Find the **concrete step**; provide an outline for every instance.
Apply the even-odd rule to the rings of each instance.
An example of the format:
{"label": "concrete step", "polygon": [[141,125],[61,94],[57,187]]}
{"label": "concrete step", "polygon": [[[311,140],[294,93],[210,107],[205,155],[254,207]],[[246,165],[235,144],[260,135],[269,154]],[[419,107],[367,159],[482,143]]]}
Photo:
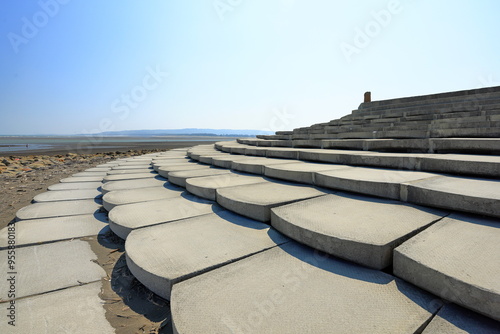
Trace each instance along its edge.
{"label": "concrete step", "polygon": [[146,168],[130,169],[118,170],[114,170],[108,171],[106,175],[120,175],[124,174],[143,173],[155,173],[155,171],[150,167],[151,168]]}
{"label": "concrete step", "polygon": [[105,176],[102,180],[103,183],[105,183],[113,181],[136,180],[141,179],[147,179],[156,177],[159,174],[155,173],[148,172],[144,173],[136,173],[118,174]]}
{"label": "concrete step", "polygon": [[48,191],[37,195],[33,198],[33,202],[37,203],[46,202],[70,201],[75,200],[98,199],[102,196],[101,191],[97,189],[81,189],[76,190],[72,190]]}
{"label": "concrete step", "polygon": [[394,273],[399,277],[441,297],[494,319],[500,320],[500,265],[500,242],[500,225],[497,220],[453,214],[430,227],[396,248],[394,252]]}
{"label": "concrete step", "polygon": [[168,175],[168,179],[170,183],[186,188],[186,180],[191,178],[211,176],[230,174],[232,172],[226,169],[214,168],[210,168],[208,169],[200,169],[188,171],[182,171],[170,172]]}
{"label": "concrete step", "polygon": [[86,168],[85,172],[106,172],[111,170],[111,167],[95,167],[87,169]]}
{"label": "concrete step", "polygon": [[188,164],[184,164],[165,166],[161,166],[158,170],[159,175],[164,176],[162,177],[168,178],[169,173],[172,172],[181,171],[200,170],[204,170],[212,168],[210,167],[212,166],[196,163],[192,163]]}
{"label": "concrete step", "polygon": [[158,172],[160,168],[164,167],[175,166],[184,166],[182,165],[188,166],[193,164],[195,165],[198,163],[194,160],[185,160],[183,161],[168,161],[156,163],[153,165],[153,169],[157,172]]}
{"label": "concrete step", "polygon": [[231,164],[231,169],[242,172],[261,175],[263,174],[267,166],[271,166],[277,164],[285,164],[292,163],[294,160],[281,159],[271,158],[257,157],[253,157],[250,159],[245,160],[241,160],[235,159]]}
{"label": "concrete step", "polygon": [[298,333],[383,333],[417,333],[438,310],[441,304],[435,297],[383,272],[358,266],[338,259],[328,257],[309,248],[290,242],[174,285],[171,300],[172,323],[178,333]]}
{"label": "concrete step", "polygon": [[83,171],[85,172],[80,172],[72,175],[72,177],[100,177],[102,178],[106,176],[107,174],[107,172],[106,171],[102,172],[91,172]]}
{"label": "concrete step", "polygon": [[149,201],[173,198],[182,196],[184,189],[173,185],[169,182],[165,182],[163,186],[159,186],[144,188],[124,190],[113,191],[106,193],[103,197],[103,208],[110,212],[116,206]]}
{"label": "concrete step", "polygon": [[112,168],[112,171],[119,171],[126,170],[124,171],[133,170],[144,170],[146,169],[151,170],[153,166],[149,165],[134,165],[132,166],[117,166]]}
{"label": "concrete step", "polygon": [[290,240],[265,224],[245,218],[227,211],[222,211],[197,217],[135,230],[128,235],[125,246],[128,267],[137,279],[153,292],[166,299],[170,300],[171,289],[174,284],[222,266],[284,243]]}
{"label": "concrete step", "polygon": [[105,184],[101,187],[102,194],[105,194],[111,191],[134,189],[145,188],[159,186],[163,186],[168,180],[160,176],[156,176],[155,178],[151,179],[128,180],[120,181],[112,181]]}
{"label": "concrete step", "polygon": [[[20,221],[15,224],[15,237],[16,247],[32,246],[38,244],[84,237],[87,236],[93,236],[106,233],[109,229],[107,222],[107,215],[104,213],[72,216],[53,218],[49,218],[26,220]],[[6,249],[8,246],[9,227],[5,227],[0,232],[0,249]]]}
{"label": "concrete step", "polygon": [[95,200],[74,200],[72,201],[52,202],[48,202],[31,204],[18,210],[16,214],[16,221],[22,220],[69,216],[92,214],[98,213],[101,208],[101,204],[96,202]]}
{"label": "concrete step", "polygon": [[215,201],[216,199],[216,190],[222,188],[266,182],[268,182],[267,180],[261,177],[242,173],[238,173],[232,172],[233,173],[213,176],[190,178],[186,180],[186,190],[192,194],[207,199]]}
{"label": "concrete step", "polygon": [[338,193],[318,197],[271,209],[271,225],[285,235],[299,242],[332,255],[372,268],[381,270],[392,265],[392,252],[395,247],[448,214],[437,210],[408,205],[401,202],[347,194]]}
{"label": "concrete step", "polygon": [[71,177],[61,179],[59,182],[64,183],[71,183],[75,182],[79,183],[84,182],[100,182],[104,179],[103,178],[102,176],[97,176],[79,177],[75,177],[71,176]]}
{"label": "concrete step", "polygon": [[276,181],[223,188],[218,188],[216,192],[216,199],[218,204],[227,209],[240,215],[264,222],[270,222],[271,208],[302,200],[320,196],[326,194],[327,191],[314,188],[310,186],[281,182]]}
{"label": "concrete step", "polygon": [[79,183],[60,183],[48,186],[48,190],[60,191],[58,190],[76,190],[91,189],[95,189],[100,190],[102,185],[103,185],[102,182],[83,182]]}
{"label": "concrete step", "polygon": [[265,166],[264,175],[269,177],[300,183],[311,184],[311,185],[315,184],[315,172],[334,170],[348,168],[352,168],[344,165],[339,165],[316,163],[300,161],[291,161],[285,164],[274,164]]}
{"label": "concrete step", "polygon": [[117,206],[112,209],[109,213],[109,225],[112,231],[122,239],[126,239],[129,233],[133,230],[147,226],[151,226],[182,219],[190,218],[220,211],[222,209],[210,201],[194,196],[187,195],[178,197],[160,200],[136,203]]}

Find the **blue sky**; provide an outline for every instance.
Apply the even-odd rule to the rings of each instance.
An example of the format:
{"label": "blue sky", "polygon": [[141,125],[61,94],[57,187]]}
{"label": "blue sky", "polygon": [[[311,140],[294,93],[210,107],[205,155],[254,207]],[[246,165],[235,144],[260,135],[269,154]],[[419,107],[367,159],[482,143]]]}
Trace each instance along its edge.
{"label": "blue sky", "polygon": [[66,134],[89,133],[111,130],[196,128],[221,128],[271,130],[287,130],[339,118],[357,108],[365,91],[370,90],[374,100],[500,85],[500,2],[492,0],[474,1],[446,1],[403,0],[379,1],[294,0],[171,0],[143,1],[49,0],[33,1],[5,0],[0,3],[0,134]]}

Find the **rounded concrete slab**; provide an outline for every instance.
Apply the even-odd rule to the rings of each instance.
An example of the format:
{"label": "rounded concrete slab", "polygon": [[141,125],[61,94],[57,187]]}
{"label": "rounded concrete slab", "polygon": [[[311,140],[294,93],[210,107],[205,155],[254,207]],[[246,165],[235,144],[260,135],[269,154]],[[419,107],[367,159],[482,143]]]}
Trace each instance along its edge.
{"label": "rounded concrete slab", "polygon": [[132,189],[146,188],[158,186],[160,187],[164,185],[168,180],[160,176],[157,176],[151,179],[128,180],[120,181],[112,181],[102,185],[102,193],[105,194],[111,191],[123,190]]}
{"label": "rounded concrete slab", "polygon": [[251,161],[255,159],[255,157],[244,156],[238,155],[227,155],[225,156],[212,156],[212,165],[223,168],[230,169],[232,165],[233,162],[238,161]]}
{"label": "rounded concrete slab", "polygon": [[399,200],[401,197],[401,184],[407,182],[429,178],[436,177],[436,174],[421,172],[397,170],[356,167],[328,171],[316,172],[315,177],[315,183],[319,186],[328,188],[355,192],[367,195],[371,195],[386,198]]}
{"label": "rounded concrete slab", "polygon": [[216,190],[220,188],[251,184],[257,183],[268,182],[267,180],[259,176],[250,175],[234,173],[220,175],[186,179],[186,190],[191,193],[197,196],[216,201]]}
{"label": "rounded concrete slab", "polygon": [[385,273],[332,258],[328,258],[304,246],[290,242],[173,285],[171,308],[174,332],[195,334],[214,333],[356,333],[387,334],[416,333],[438,310],[441,304],[435,297]]}
{"label": "rounded concrete slab", "polygon": [[120,175],[124,174],[143,173],[155,173],[155,171],[150,167],[151,168],[146,168],[130,169],[116,170],[112,170],[107,172],[107,175]]}
{"label": "rounded concrete slab", "polygon": [[147,179],[156,177],[159,174],[155,173],[147,172],[145,173],[135,173],[123,174],[109,175],[104,177],[102,181],[104,183],[106,183],[112,181],[136,180],[141,179]]}
{"label": "rounded concrete slab", "polygon": [[144,168],[145,167],[151,166],[151,162],[139,161],[133,162],[135,161],[130,161],[132,162],[126,162],[120,163],[118,167],[126,167],[139,166]]}
{"label": "rounded concrete slab", "polygon": [[111,166],[109,167],[96,167],[90,168],[85,170],[84,172],[105,172],[111,170]]}
{"label": "rounded concrete slab", "polygon": [[76,183],[87,182],[101,182],[103,178],[103,176],[89,176],[85,177],[72,177],[64,178],[59,181],[61,183],[73,183],[78,182]]}
{"label": "rounded concrete slab", "polygon": [[291,162],[284,164],[265,165],[264,175],[270,177],[306,184],[314,184],[314,172],[351,168],[348,166],[342,165],[326,164],[306,162],[299,162],[291,161]]}
{"label": "rounded concrete slab", "polygon": [[109,224],[112,231],[124,240],[132,230],[144,227],[202,215],[220,211],[221,209],[211,201],[204,200],[194,196],[181,197],[145,202],[117,206],[109,212]]}
{"label": "rounded concrete slab", "polygon": [[107,171],[99,172],[88,172],[87,171],[78,173],[72,175],[72,177],[101,177],[101,178],[107,175]]}
{"label": "rounded concrete slab", "polygon": [[137,169],[139,170],[143,170],[147,169],[150,170],[154,168],[150,165],[137,165],[135,166],[117,166],[112,168],[112,171],[116,171],[131,170]]}
{"label": "rounded concrete slab", "polygon": [[165,199],[172,198],[181,196],[184,190],[183,188],[177,187],[168,182],[162,186],[125,190],[112,191],[105,194],[103,198],[103,206],[107,211],[111,211],[115,206],[121,205]]}
{"label": "rounded concrete slab", "polygon": [[21,220],[45,218],[81,215],[97,213],[101,208],[101,205],[94,200],[75,200],[73,201],[49,202],[32,204],[18,210],[16,214],[16,220]]}
{"label": "rounded concrete slab", "polygon": [[394,273],[399,277],[443,298],[497,320],[500,320],[500,262],[500,224],[494,220],[463,215],[453,214],[430,227],[396,248],[394,252]]}
{"label": "rounded concrete slab", "polygon": [[[16,299],[79,285],[86,283],[98,281],[106,275],[105,271],[97,264],[92,261],[98,258],[92,251],[88,243],[80,240],[73,240],[71,241],[64,241],[42,245],[18,248],[16,250],[16,259],[14,272],[19,273],[16,277],[16,290],[15,297]],[[9,299],[8,294],[10,283],[5,279],[0,281],[0,298],[5,301]],[[9,250],[0,251],[0,261],[2,268],[9,268],[7,261],[8,257],[7,254]]]}
{"label": "rounded concrete slab", "polygon": [[271,225],[279,231],[297,241],[332,255],[342,258],[376,269],[383,269],[391,265],[393,249],[400,244],[447,214],[437,210],[415,207],[395,201],[347,194],[336,194],[322,196],[278,207],[271,210]]}
{"label": "rounded concrete slab", "polygon": [[244,216],[264,222],[270,221],[270,212],[271,208],[323,195],[328,192],[308,186],[278,182],[267,182],[261,183],[223,188],[218,188],[216,196],[217,203],[231,211],[235,212]]}
{"label": "rounded concrete slab", "polygon": [[500,334],[500,322],[496,321],[450,303],[442,307],[438,313],[432,320],[422,333],[423,334],[440,334],[444,333],[449,334]]}
{"label": "rounded concrete slab", "polygon": [[157,171],[158,173],[164,177],[168,177],[169,172],[181,171],[196,170],[209,169],[211,166],[196,163],[192,163],[188,165],[183,164],[167,166],[161,166]]}
{"label": "rounded concrete slab", "polygon": [[48,187],[48,190],[54,191],[65,190],[78,190],[91,189],[95,189],[99,190],[103,184],[101,183],[103,182],[84,182],[78,183],[60,183],[52,185]]}
{"label": "rounded concrete slab", "polygon": [[97,189],[83,189],[81,190],[70,190],[50,191],[39,194],[34,197],[33,200],[35,203],[46,202],[67,201],[78,200],[93,199],[97,199],[101,197],[102,193]]}
{"label": "rounded concrete slab", "polygon": [[164,298],[170,299],[170,292],[173,284],[229,263],[289,241],[290,240],[264,224],[226,211],[222,211],[216,214],[209,214],[197,217],[135,230],[130,233],[126,242],[127,265],[136,278],[152,291]]}
{"label": "rounded concrete slab", "polygon": [[252,157],[251,159],[245,160],[236,160],[231,163],[231,169],[239,171],[244,172],[255,174],[263,175],[265,170],[266,166],[271,166],[275,164],[286,164],[296,162],[292,160],[281,159],[277,159],[260,157]]}
{"label": "rounded concrete slab", "polygon": [[33,333],[64,333],[81,334],[94,333],[111,334],[115,333],[115,329],[110,325],[106,318],[106,312],[103,306],[103,301],[99,296],[101,292],[102,286],[101,282],[97,282],[45,294],[21,299],[16,302],[16,318],[15,326],[10,325],[7,318],[0,322],[0,333],[20,334]]}
{"label": "rounded concrete slab", "polygon": [[157,171],[158,172],[160,168],[167,167],[186,166],[195,166],[199,164],[196,161],[192,160],[187,160],[185,161],[163,162],[155,163],[153,167],[155,171]]}
{"label": "rounded concrete slab", "polygon": [[197,170],[185,171],[169,172],[168,177],[169,182],[185,188],[186,186],[186,180],[190,178],[210,176],[222,175],[231,173],[231,171],[224,169],[212,168],[207,169],[201,169]]}
{"label": "rounded concrete slab", "polygon": [[500,180],[447,176],[443,176],[435,178],[411,183],[407,185],[407,201],[423,205],[431,206],[480,214],[495,217],[500,217]]}
{"label": "rounded concrete slab", "polygon": [[197,160],[201,163],[208,164],[212,165],[213,164],[213,160],[214,156],[215,158],[219,157],[223,157],[223,155],[221,154],[215,154],[211,155],[200,155]]}
{"label": "rounded concrete slab", "polygon": [[[14,226],[16,238],[16,247],[23,246],[77,238],[102,234],[109,230],[107,223],[107,215],[103,213],[96,214],[38,219],[18,221]],[[0,231],[0,249],[4,249],[8,247],[8,229],[13,226],[11,224]]]}

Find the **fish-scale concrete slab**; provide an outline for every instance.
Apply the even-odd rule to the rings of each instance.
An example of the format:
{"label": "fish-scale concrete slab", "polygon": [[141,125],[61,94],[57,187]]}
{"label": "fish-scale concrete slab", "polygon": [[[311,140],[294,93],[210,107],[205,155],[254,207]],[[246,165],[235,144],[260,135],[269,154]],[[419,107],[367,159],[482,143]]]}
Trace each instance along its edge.
{"label": "fish-scale concrete slab", "polygon": [[144,168],[144,167],[151,166],[151,161],[145,162],[147,161],[141,161],[133,162],[135,161],[130,161],[128,162],[124,162],[119,164],[119,167],[124,167],[141,166]]}
{"label": "fish-scale concrete slab", "polygon": [[[103,213],[73,216],[27,220],[18,221],[15,225],[16,247],[76,238],[101,234],[109,230],[107,223],[107,215]],[[9,226],[0,231],[0,249],[4,249],[8,247]]]}
{"label": "fish-scale concrete slab", "polygon": [[421,160],[420,166],[422,170],[425,170],[438,172],[460,174],[473,175],[497,178],[500,174],[500,156],[487,155],[457,154],[433,154]]}
{"label": "fish-scale concrete slab", "polygon": [[441,305],[436,298],[388,274],[333,258],[328,258],[307,247],[290,242],[174,285],[172,292],[171,312],[175,332],[195,334],[202,333],[355,333],[389,334],[416,333],[438,310]]}
{"label": "fish-scale concrete slab", "polygon": [[160,176],[157,176],[151,179],[128,180],[118,181],[112,181],[102,185],[102,193],[105,194],[111,191],[123,190],[132,189],[146,188],[158,186],[163,186],[168,180]]}
{"label": "fish-scale concrete slab", "polygon": [[271,208],[278,206],[327,194],[327,191],[308,186],[281,182],[267,182],[261,183],[223,188],[218,188],[216,196],[217,203],[226,208],[241,215],[264,222],[270,221]]}
{"label": "fish-scale concrete slab", "polygon": [[53,191],[49,191],[36,195],[33,199],[34,203],[46,202],[67,201],[78,200],[93,199],[97,199],[101,197],[102,193],[97,189],[83,189],[81,190],[67,190]]}
{"label": "fish-scale concrete slab", "polygon": [[463,215],[453,214],[430,227],[396,248],[394,252],[394,274],[445,299],[488,316],[500,321],[500,264],[500,226],[499,221]]}
{"label": "fish-scale concrete slab", "polygon": [[266,165],[264,172],[264,175],[271,177],[295,182],[302,183],[310,184],[314,184],[314,176],[315,172],[350,168],[349,166],[342,165],[326,164],[306,162],[302,162],[291,161],[290,163],[280,164]]}
{"label": "fish-scale concrete slab", "polygon": [[111,170],[111,166],[107,167],[96,167],[90,168],[85,170],[84,172],[105,172]]}
{"label": "fish-scale concrete slab", "polygon": [[98,191],[103,184],[99,181],[100,182],[84,182],[78,183],[80,182],[70,183],[60,183],[48,186],[48,190],[58,191],[61,190],[75,190],[94,189],[98,189]]}
{"label": "fish-scale concrete slab", "polygon": [[130,169],[116,170],[112,170],[107,172],[106,175],[120,175],[125,174],[144,173],[155,173],[155,171],[151,168],[142,168],[138,169]]}
{"label": "fish-scale concrete slab", "polygon": [[315,181],[316,185],[323,187],[348,191],[364,194],[399,200],[401,197],[401,184],[407,182],[435,177],[438,175],[429,173],[412,171],[396,170],[356,167],[352,167],[337,170],[316,172],[315,177]]}
{"label": "fish-scale concrete slab", "polygon": [[144,169],[152,170],[153,168],[153,166],[149,165],[137,165],[133,166],[117,166],[112,168],[112,171],[132,170],[136,170],[134,169],[141,170],[146,170]]}
{"label": "fish-scale concrete slab", "polygon": [[216,201],[216,190],[220,188],[230,187],[257,183],[268,182],[265,178],[259,176],[235,173],[234,173],[196,178],[191,178],[186,180],[186,190],[191,193],[197,196]]}
{"label": "fish-scale concrete slab", "polygon": [[[16,288],[15,297],[16,299],[28,296],[39,294],[86,283],[98,281],[106,275],[105,270],[91,260],[97,260],[97,256],[93,253],[88,243],[80,240],[73,240],[71,241],[64,241],[42,245],[26,247],[16,249],[16,261],[12,271],[16,277]],[[0,281],[0,298],[4,301],[8,299],[8,293],[10,285],[8,280],[4,279]],[[7,249],[0,252],[1,257],[0,261],[2,268],[9,268],[8,262]]]}
{"label": "fish-scale concrete slab", "polygon": [[500,323],[489,318],[483,316],[476,313],[453,304],[447,304],[442,307],[436,316],[432,320],[422,333],[423,334],[440,334],[444,333],[449,334],[500,334]]}
{"label": "fish-scale concrete slab", "polygon": [[111,211],[115,206],[156,200],[172,198],[181,196],[184,190],[183,188],[177,187],[168,182],[162,186],[134,189],[113,191],[106,193],[103,197],[103,206],[107,211]]}
{"label": "fish-scale concrete slab", "polygon": [[171,172],[179,171],[198,170],[208,169],[212,167],[210,166],[196,163],[192,163],[187,165],[183,164],[166,166],[162,166],[156,171],[162,176],[168,178],[168,174]]}
{"label": "fish-scale concrete slab", "polygon": [[109,225],[113,232],[123,239],[126,239],[128,235],[132,230],[144,227],[202,215],[219,211],[222,209],[212,202],[193,196],[188,196],[152,201],[117,206],[109,212]]}
{"label": "fish-scale concrete slab", "polygon": [[271,225],[284,234],[299,242],[333,255],[376,269],[384,269],[392,264],[392,254],[394,248],[420,231],[448,214],[432,209],[415,207],[396,201],[346,194],[335,194],[322,196],[278,207],[271,210]]}
{"label": "fish-scale concrete slab", "polygon": [[200,155],[197,160],[201,163],[208,164],[213,164],[213,158],[217,158],[227,156],[227,153],[224,154],[218,154],[204,155]]}
{"label": "fish-scale concrete slab", "polygon": [[105,183],[112,181],[132,180],[153,178],[159,174],[155,173],[147,172],[145,173],[135,173],[108,175],[103,178],[102,182]]}
{"label": "fish-scale concrete slab", "polygon": [[170,299],[170,294],[173,284],[229,263],[289,241],[288,239],[265,224],[243,217],[227,211],[223,211],[216,214],[210,214],[202,216],[154,226],[133,231],[129,235],[126,242],[127,265],[136,278],[152,291],[164,298]]}
{"label": "fish-scale concrete slab", "polygon": [[234,155],[218,156],[213,155],[215,156],[212,156],[212,165],[223,168],[230,169],[232,165],[233,162],[240,161],[250,161],[250,162],[257,158],[249,156]]}
{"label": "fish-scale concrete slab", "polygon": [[253,157],[252,159],[244,160],[239,160],[233,161],[231,165],[231,169],[239,171],[244,172],[255,174],[263,175],[265,170],[267,166],[271,166],[277,164],[286,164],[296,162],[293,160],[279,159],[259,157]]}
{"label": "fish-scale concrete slab", "polygon": [[107,171],[97,172],[88,172],[87,171],[78,173],[72,175],[72,177],[101,177],[101,178],[107,175]]}
{"label": "fish-scale concrete slab", "polygon": [[[110,334],[115,333],[115,329],[110,325],[106,318],[102,300],[99,296],[102,286],[101,282],[97,282],[32,297],[26,298],[16,301],[16,316],[15,327],[9,324],[10,319],[6,318],[0,322],[0,333],[22,334],[29,333],[65,333],[82,334],[95,333]],[[6,303],[2,305],[6,307]]]}
{"label": "fish-scale concrete slab", "polygon": [[101,209],[101,205],[95,200],[73,200],[75,201],[48,202],[31,204],[17,211],[16,216],[16,220],[37,219],[41,218],[58,217],[91,214],[97,213]]}
{"label": "fish-scale concrete slab", "polygon": [[64,178],[59,181],[61,183],[73,183],[78,182],[76,183],[87,182],[101,182],[103,178],[103,176],[95,176],[79,177],[75,177],[71,176],[73,177]]}
{"label": "fish-scale concrete slab", "polygon": [[438,207],[496,217],[500,217],[500,180],[472,178],[455,176],[441,176],[441,177],[409,183],[407,186],[407,201],[423,205]]}
{"label": "fish-scale concrete slab", "polygon": [[155,163],[153,167],[155,171],[157,171],[158,172],[160,168],[167,167],[186,166],[195,166],[199,164],[196,161],[192,160],[187,160],[185,161],[175,161],[163,162]]}
{"label": "fish-scale concrete slab", "polygon": [[199,177],[213,176],[220,175],[229,174],[232,172],[226,169],[212,168],[207,169],[200,169],[188,171],[184,171],[170,172],[168,175],[168,180],[172,183],[185,188],[186,186],[186,180],[190,178]]}

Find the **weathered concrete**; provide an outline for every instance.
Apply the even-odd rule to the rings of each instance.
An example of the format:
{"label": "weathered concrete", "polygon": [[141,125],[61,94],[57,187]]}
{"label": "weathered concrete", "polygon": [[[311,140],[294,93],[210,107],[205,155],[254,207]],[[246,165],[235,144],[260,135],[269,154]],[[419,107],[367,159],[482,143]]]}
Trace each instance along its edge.
{"label": "weathered concrete", "polygon": [[169,182],[166,182],[163,186],[159,186],[144,188],[124,190],[113,191],[106,193],[103,197],[103,206],[107,211],[111,211],[115,206],[135,203],[151,201],[163,199],[173,198],[181,196],[184,189],[173,185]]}
{"label": "weathered concrete", "polygon": [[84,182],[101,182],[103,178],[102,176],[90,176],[86,177],[72,177],[64,178],[59,181],[62,183],[71,183],[75,182],[79,183]]}
{"label": "weathered concrete", "polygon": [[335,194],[322,196],[278,207],[271,210],[271,225],[279,231],[295,240],[332,255],[342,258],[376,269],[384,269],[392,264],[392,253],[394,248],[420,231],[447,214],[436,210],[414,207],[396,201],[346,194]]}
{"label": "weathered concrete", "polygon": [[168,178],[168,174],[171,172],[179,171],[198,170],[209,169],[211,166],[196,163],[192,163],[188,165],[181,164],[183,165],[180,165],[163,166],[158,169],[158,173],[162,176]]}
{"label": "weathered concrete", "polygon": [[231,169],[235,170],[254,174],[263,175],[265,170],[267,166],[271,166],[275,164],[284,164],[293,163],[293,160],[279,159],[259,157],[254,157],[248,160],[244,160],[246,159],[233,161],[231,164]]}
{"label": "weathered concrete", "polygon": [[133,173],[123,174],[109,175],[104,177],[102,181],[104,183],[106,183],[112,181],[132,180],[141,179],[146,179],[153,178],[159,174],[155,173],[145,172],[147,173]]}
{"label": "weathered concrete", "polygon": [[169,299],[171,290],[173,284],[243,258],[250,255],[289,241],[289,239],[270,228],[265,224],[226,211],[154,226],[133,231],[129,235],[126,242],[127,265],[136,278],[152,291],[164,298]]}
{"label": "weathered concrete", "polygon": [[394,274],[443,298],[500,321],[500,265],[500,226],[498,221],[463,215],[453,214],[425,230],[396,248],[394,252]]}
{"label": "weathered concrete", "polygon": [[57,191],[62,190],[78,190],[91,189],[95,189],[99,190],[102,186],[102,182],[83,182],[81,183],[60,183],[49,186],[48,189],[49,190]]}
{"label": "weathered concrete", "polygon": [[34,203],[46,202],[67,201],[78,200],[93,199],[97,199],[102,196],[101,192],[97,189],[83,189],[81,190],[67,190],[53,191],[49,191],[36,195],[33,199]]}
{"label": "weathered concrete", "polygon": [[108,172],[107,171],[107,175],[120,175],[124,174],[141,173],[155,173],[155,171],[151,167],[149,168],[142,168],[132,169],[112,170]]}
{"label": "weathered concrete", "polygon": [[194,196],[183,196],[174,198],[152,201],[117,206],[109,212],[109,225],[113,232],[123,239],[126,239],[128,235],[132,230],[144,227],[202,215],[215,212],[222,210],[211,201],[204,200]]}
{"label": "weathered concrete", "polygon": [[137,165],[133,166],[120,166],[114,167],[113,166],[112,171],[131,170],[135,169],[139,170],[143,170],[146,169],[150,170],[153,169],[153,166],[149,165]]}
{"label": "weathered concrete", "polygon": [[111,191],[122,190],[133,189],[146,188],[158,186],[163,186],[168,180],[160,176],[156,176],[156,177],[152,179],[136,180],[113,181],[107,183],[102,186],[102,193],[105,194]]}
{"label": "weathered concrete", "polygon": [[280,164],[266,165],[264,172],[265,176],[301,183],[310,184],[314,184],[314,180],[315,172],[349,168],[349,166],[342,165],[326,164],[306,162],[291,162],[290,163]]}
{"label": "weathered concrete", "polygon": [[202,333],[329,333],[333,331],[337,333],[415,333],[438,309],[441,304],[432,296],[390,275],[332,258],[327,258],[309,248],[290,242],[174,285],[172,292],[171,309],[175,333]]}
{"label": "weathered concrete", "polygon": [[223,188],[218,188],[216,196],[217,203],[227,209],[242,215],[259,221],[266,222],[270,221],[270,212],[271,208],[282,205],[323,195],[328,192],[308,186],[281,182],[266,182],[261,183]]}
{"label": "weathered concrete", "polygon": [[423,170],[444,173],[449,173],[482,176],[496,178],[500,175],[500,156],[484,155],[447,154],[433,154],[435,155],[430,155],[424,159],[421,159],[420,168]]}
{"label": "weathered concrete", "polygon": [[444,333],[449,334],[500,334],[500,323],[489,318],[480,315],[476,313],[453,304],[445,304],[440,310],[430,323],[421,334],[440,334]]}
{"label": "weathered concrete", "polygon": [[453,176],[441,176],[436,178],[409,183],[407,186],[407,201],[423,205],[443,208],[474,213],[496,217],[500,217],[500,181],[498,180],[473,178]]}
{"label": "weathered concrete", "polygon": [[[115,329],[109,324],[105,316],[105,311],[102,300],[99,296],[102,284],[98,282],[83,285],[41,295],[26,298],[16,301],[16,318],[15,327],[8,324],[9,319],[7,317],[0,322],[0,333],[22,334],[31,333],[61,333],[84,334],[95,333],[110,334],[115,333]],[[1,304],[3,309],[3,307],[7,308],[6,304]]]}
{"label": "weathered concrete", "polygon": [[[103,213],[98,213],[94,214],[41,219],[23,220],[15,223],[15,237],[16,247],[56,241],[83,237],[101,234],[109,230],[107,223],[107,216]],[[0,249],[4,249],[8,247],[8,227],[4,227],[0,232]]]}
{"label": "weathered concrete", "polygon": [[37,219],[41,218],[58,217],[80,215],[93,214],[99,211],[102,206],[94,200],[73,200],[75,201],[51,202],[39,203],[31,204],[18,210],[16,214],[16,220]]}
{"label": "weathered concrete", "polygon": [[197,196],[216,201],[216,190],[220,188],[230,187],[264,182],[268,182],[264,178],[257,176],[238,173],[230,173],[221,175],[196,178],[191,178],[186,180],[186,190],[191,193]]}
{"label": "weathered concrete", "polygon": [[111,170],[111,166],[107,167],[96,167],[90,168],[85,170],[84,172],[105,172]]}
{"label": "weathered concrete", "polygon": [[170,172],[168,175],[168,180],[172,183],[185,188],[186,186],[186,180],[190,178],[199,177],[211,176],[222,175],[231,173],[231,171],[225,169],[213,168],[207,169],[200,169],[188,171],[184,171]]}
{"label": "weathered concrete", "polygon": [[107,175],[107,173],[106,171],[102,172],[88,172],[87,171],[78,173],[72,175],[72,177],[100,177],[102,178]]}
{"label": "weathered concrete", "polygon": [[[42,245],[28,247],[24,247],[16,249],[16,260],[13,272],[19,273],[16,277],[16,299],[23,297],[39,294],[86,283],[98,281],[106,275],[105,271],[97,264],[91,261],[98,258],[92,251],[88,243],[80,240],[73,240],[71,241],[64,241]],[[4,301],[8,299],[8,293],[10,284],[5,278],[0,281],[0,298]],[[8,258],[7,254],[8,250],[2,250],[0,253],[0,261],[1,267],[7,271],[8,265]]]}
{"label": "weathered concrete", "polygon": [[237,155],[230,155],[226,156],[213,156],[212,159],[212,165],[219,167],[224,168],[230,169],[232,165],[233,162],[238,161],[252,161],[257,158],[254,157]]}
{"label": "weathered concrete", "polygon": [[401,184],[407,182],[424,179],[432,178],[438,175],[422,172],[396,170],[356,167],[352,167],[329,171],[316,172],[315,177],[315,181],[316,185],[323,187],[354,192],[368,195],[372,195],[386,198],[399,200],[401,197]]}

